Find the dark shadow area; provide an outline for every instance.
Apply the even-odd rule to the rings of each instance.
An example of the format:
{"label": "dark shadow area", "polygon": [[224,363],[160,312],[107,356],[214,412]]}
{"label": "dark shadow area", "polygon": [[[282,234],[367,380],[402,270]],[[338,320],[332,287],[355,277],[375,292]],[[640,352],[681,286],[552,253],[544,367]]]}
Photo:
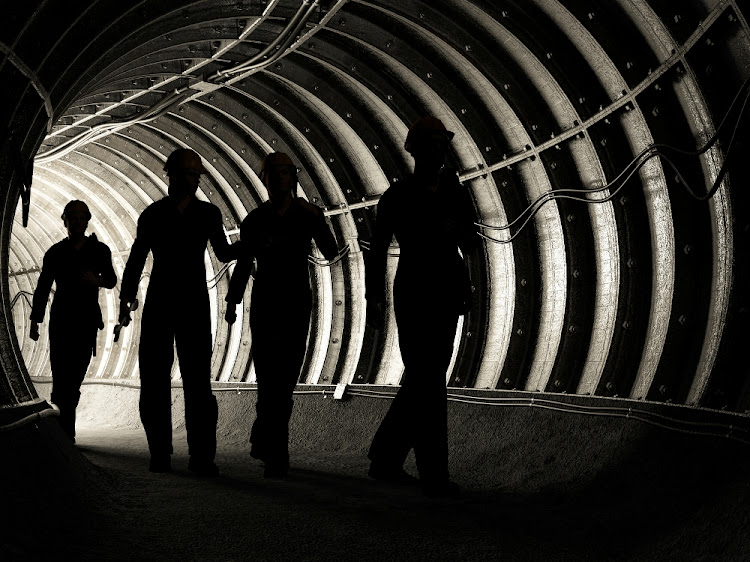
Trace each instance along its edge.
{"label": "dark shadow area", "polygon": [[[297,559],[491,559],[501,556],[533,560],[538,554],[553,559],[594,559],[581,530],[587,523],[543,495],[535,498],[500,492],[487,493],[480,490],[467,490],[460,498],[449,500],[426,500],[418,488],[391,486],[366,478],[368,460],[348,453],[293,451],[293,469],[285,481],[262,479],[263,465],[249,457],[249,444],[224,445],[217,457],[223,475],[215,479],[197,479],[186,470],[187,457],[185,448],[176,449],[173,475],[148,475],[142,435],[138,431],[90,430],[82,454],[95,465],[115,475],[114,493],[140,503],[144,512],[150,514],[149,528],[171,528],[187,511],[199,518],[205,541],[181,552],[175,550],[170,559],[201,557],[216,559],[277,559],[288,556]],[[109,439],[109,444],[93,443],[94,439]]]}
{"label": "dark shadow area", "polygon": [[572,510],[589,512],[593,524],[592,531],[598,542],[629,559],[638,560],[746,560],[750,534],[747,530],[750,522],[750,483],[747,476],[750,465],[750,448],[731,441],[680,434],[653,428],[625,458],[598,473],[589,484],[570,497]]}
{"label": "dark shadow area", "polygon": [[[329,560],[440,559],[447,560],[696,560],[705,559],[742,560],[747,544],[748,503],[747,456],[729,442],[696,443],[694,438],[655,431],[642,440],[639,448],[583,485],[549,485],[536,492],[466,487],[458,499],[426,499],[418,488],[390,486],[367,478],[368,460],[358,452],[314,451],[308,448],[292,449],[292,469],[286,480],[263,479],[263,464],[249,457],[249,442],[222,442],[217,457],[221,477],[200,479],[187,470],[188,457],[184,431],[175,432],[174,472],[167,474],[148,473],[148,447],[142,430],[81,426],[75,447],[69,443],[53,418],[0,435],[1,447],[10,454],[2,467],[3,482],[16,482],[15,488],[4,487],[3,536],[0,557],[4,560],[43,559],[52,555],[81,560],[270,560],[274,559]],[[415,469],[410,457],[406,469]]]}

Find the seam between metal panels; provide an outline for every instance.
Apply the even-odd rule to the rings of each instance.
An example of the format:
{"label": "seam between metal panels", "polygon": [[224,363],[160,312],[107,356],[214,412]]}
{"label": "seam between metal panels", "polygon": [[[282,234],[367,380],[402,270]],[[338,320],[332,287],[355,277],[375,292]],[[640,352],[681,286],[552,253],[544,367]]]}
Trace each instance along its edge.
{"label": "seam between metal panels", "polygon": [[5,59],[11,62],[16,69],[24,75],[29,81],[41,99],[48,117],[47,124],[47,132],[52,130],[54,112],[49,94],[44,86],[34,72],[13,52],[12,48],[0,42],[0,52],[5,53]]}

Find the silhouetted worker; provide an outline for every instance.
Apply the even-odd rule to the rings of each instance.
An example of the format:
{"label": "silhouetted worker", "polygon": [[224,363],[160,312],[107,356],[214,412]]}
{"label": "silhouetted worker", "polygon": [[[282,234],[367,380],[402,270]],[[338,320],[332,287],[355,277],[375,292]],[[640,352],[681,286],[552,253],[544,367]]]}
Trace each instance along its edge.
{"label": "silhouetted worker", "polygon": [[458,486],[449,479],[448,464],[446,375],[452,354],[458,316],[467,312],[471,305],[471,288],[467,270],[459,251],[465,255],[477,248],[479,240],[474,222],[474,210],[468,193],[459,183],[456,174],[443,169],[452,135],[436,117],[426,116],[412,123],[404,147],[416,160],[413,175],[390,186],[378,202],[376,224],[366,268],[366,295],[368,306],[368,322],[376,327],[382,326],[386,297],[386,263],[389,246],[395,234],[400,251],[393,292],[394,307],[401,353],[405,368],[400,388],[374,437],[368,456],[371,461],[369,476],[392,483],[416,484],[417,480],[402,468],[409,452],[413,447],[423,492],[429,496],[450,496],[458,493]]}
{"label": "silhouetted worker", "polygon": [[289,466],[288,442],[289,434],[288,426],[293,406],[292,394],[299,377],[305,354],[312,304],[308,257],[313,239],[326,258],[331,259],[337,255],[336,242],[325,220],[321,209],[296,196],[297,178],[296,168],[287,154],[276,152],[266,156],[259,175],[269,191],[269,200],[251,212],[243,221],[241,227],[241,253],[234,271],[226,299],[228,303],[225,319],[231,324],[236,320],[236,304],[241,301],[255,260],[257,265],[251,298],[250,317],[252,348],[258,387],[256,418],[251,431],[251,456],[265,462],[264,477],[283,478],[287,474]]}
{"label": "silhouetted worker", "polygon": [[98,297],[99,287],[113,288],[118,281],[112,265],[110,248],[97,240],[95,234],[85,235],[91,216],[88,206],[82,201],[72,200],[65,206],[62,218],[69,236],[55,244],[45,253],[42,269],[34,295],[31,316],[30,336],[35,342],[39,337],[38,324],[42,322],[53,281],[56,287],[50,311],[49,333],[50,345],[50,362],[53,381],[51,400],[60,410],[59,421],[64,431],[75,442],[75,430],[76,410],[80,397],[80,389],[96,346],[97,332],[104,327]]}
{"label": "silhouetted worker", "polygon": [[120,312],[121,319],[129,316],[129,305],[136,297],[140,277],[149,252],[153,252],[153,264],[141,322],[139,361],[141,385],[139,408],[151,455],[149,470],[153,472],[171,471],[172,435],[171,408],[171,373],[176,345],[184,392],[186,430],[190,457],[188,469],[200,476],[213,476],[219,473],[214,463],[216,448],[217,403],[211,388],[211,364],[212,346],[210,308],[204,259],[209,239],[217,259],[227,263],[236,257],[223,232],[221,213],[215,205],[196,199],[200,175],[206,173],[199,155],[190,149],[179,149],[170,154],[164,168],[169,178],[168,196],[149,205],[139,217],[136,237],[123,275]]}

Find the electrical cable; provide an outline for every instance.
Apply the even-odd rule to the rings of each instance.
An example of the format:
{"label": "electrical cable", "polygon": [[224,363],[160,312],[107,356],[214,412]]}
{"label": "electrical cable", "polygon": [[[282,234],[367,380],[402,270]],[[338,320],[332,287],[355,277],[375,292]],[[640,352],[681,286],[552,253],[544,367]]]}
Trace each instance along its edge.
{"label": "electrical cable", "polygon": [[[358,239],[358,243],[363,250],[368,251],[371,249],[371,243],[368,241],[360,239]],[[387,255],[393,257],[399,257],[401,253],[394,252],[390,252],[390,250],[387,254]]]}
{"label": "electrical cable", "polygon": [[[295,38],[301,29],[309,20],[318,4],[320,0],[314,0],[310,6],[311,0],[303,0],[303,2],[285,28],[281,31],[277,37],[262,50],[251,57],[251,58],[228,69],[218,71],[207,79],[208,82],[215,83],[219,83],[220,78],[225,78],[229,75],[256,69],[269,64],[281,57],[284,51]],[[271,51],[276,51],[269,58],[268,55]]]}
{"label": "electrical cable", "polygon": [[58,416],[60,415],[58,406],[50,403],[50,407],[38,412],[36,412],[12,423],[0,426],[0,432],[11,431],[47,417]]}
{"label": "electrical cable", "polygon": [[[348,244],[340,250],[332,260],[321,260],[312,255],[308,255],[308,260],[309,262],[319,266],[325,267],[333,265],[339,261],[349,253],[350,249]],[[213,283],[208,286],[209,290],[217,286],[221,279],[226,276],[231,265],[237,262],[235,260],[223,265],[223,266],[215,276],[207,281],[207,283]]]}
{"label": "electrical cable", "polygon": [[[491,242],[503,244],[511,242],[545,203],[553,199],[564,198],[587,203],[601,203],[609,201],[648,160],[657,156],[663,159],[673,170],[690,195],[700,201],[708,200],[716,193],[727,171],[727,165],[735,144],[736,135],[750,99],[750,76],[742,84],[712,137],[700,148],[694,151],[685,150],[666,144],[660,143],[651,145],[642,150],[612,181],[598,188],[582,189],[567,188],[550,191],[541,195],[511,222],[505,225],[495,226],[475,221],[475,225],[487,230],[508,230],[528,215],[516,232],[508,240],[498,240],[480,232],[481,237]],[[705,195],[699,195],[688,183],[672,160],[664,152],[670,150],[684,156],[700,156],[711,148],[717,141],[722,130],[729,121],[729,117],[733,112],[744,90],[746,91],[726,149],[723,164],[710,190]],[[611,189],[620,182],[620,185],[612,195],[602,199],[591,199],[562,194],[572,193],[589,194]]]}
{"label": "electrical cable", "polygon": [[[487,225],[480,223],[475,223],[475,225],[494,231],[507,230],[513,227],[529,211],[532,217],[545,202],[549,199],[557,198],[558,194],[573,193],[582,193],[587,194],[600,192],[611,188],[621,182],[625,184],[647,159],[652,157],[647,155],[651,151],[650,147],[643,151],[637,156],[609,183],[598,188],[583,189],[577,188],[563,188],[547,192],[541,195],[524,210],[518,217],[508,224],[499,226]],[[521,229],[528,223],[529,217],[522,224]],[[586,201],[596,202],[602,200],[598,200],[580,199]]]}
{"label": "electrical cable", "polygon": [[33,293],[26,291],[21,290],[15,295],[11,301],[11,306],[10,304],[11,311],[21,296],[30,307],[32,306],[29,296],[33,297]]}
{"label": "electrical cable", "polygon": [[236,260],[233,260],[225,264],[224,264],[217,274],[212,278],[207,280],[207,284],[213,282],[213,284],[208,286],[209,290],[214,288],[225,275],[232,264],[236,263]]}
{"label": "electrical cable", "polygon": [[[140,389],[141,385],[137,382],[130,383],[113,380],[97,379],[84,379],[81,385],[99,385],[135,389]],[[242,383],[245,387],[236,386],[226,387],[212,387],[212,392],[228,392],[230,391],[239,393],[244,392],[257,392],[257,383],[253,386],[249,383]],[[301,395],[308,394],[321,394],[325,396],[334,394],[331,390],[325,389],[319,390],[294,390],[293,394]],[[35,384],[52,384],[51,377],[47,380],[32,376],[31,378]],[[183,385],[179,382],[172,382],[171,388],[183,388]]]}
{"label": "electrical cable", "polygon": [[[639,408],[603,407],[597,407],[574,405],[559,401],[533,398],[475,398],[471,396],[448,393],[447,397],[449,401],[479,405],[514,407],[536,407],[560,412],[613,417],[632,419],[653,425],[668,430],[697,435],[713,437],[726,437],[742,443],[750,446],[750,430],[738,426],[709,422],[694,422],[663,415]],[[396,394],[385,392],[374,391],[363,389],[347,390],[347,395],[375,398],[393,398]],[[707,432],[680,427],[681,425],[700,428],[708,428]],[[737,432],[741,432],[743,436],[733,435]]]}
{"label": "electrical cable", "polygon": [[350,247],[347,243],[343,248],[339,250],[335,257],[330,260],[323,260],[311,255],[308,256],[308,261],[313,264],[323,267],[327,267],[331,266],[340,261],[350,252]]}
{"label": "electrical cable", "polygon": [[[136,117],[119,121],[99,124],[87,131],[42,154],[38,155],[34,160],[38,163],[46,163],[58,158],[74,150],[87,143],[93,142],[115,131],[128,126],[143,123],[147,123],[167,114],[170,110],[184,101],[190,96],[187,91],[176,90],[158,102],[143,114]],[[283,56],[285,51],[294,41],[302,28],[312,16],[320,0],[314,0],[310,6],[305,9],[305,5],[310,4],[310,0],[303,0],[303,4],[282,33],[261,52],[250,59],[228,70],[220,71],[205,80],[210,83],[222,85],[217,80],[228,74],[259,69],[271,64]],[[260,60],[272,49],[276,49],[275,53],[265,60]]]}
{"label": "electrical cable", "polygon": [[[507,239],[503,240],[498,240],[487,235],[482,232],[478,232],[479,236],[493,243],[504,244],[512,242],[529,222],[543,204],[552,199],[565,199],[592,204],[606,203],[615,198],[621,189],[623,189],[629,179],[651,158],[658,155],[654,153],[642,159],[634,169],[626,176],[619,187],[618,187],[607,196],[599,199],[588,199],[571,195],[566,195],[567,192],[579,192],[582,190],[568,189],[555,190],[554,192],[549,192],[535,201],[533,210],[514,234]],[[481,224],[489,230],[504,230],[508,227],[490,227]],[[601,189],[607,189],[611,188],[612,184],[609,184]]]}
{"label": "electrical cable", "polygon": [[179,104],[187,97],[187,93],[175,90],[141,115],[135,118],[126,119],[116,122],[102,123],[54,148],[34,158],[36,163],[46,163],[58,158],[74,150],[87,143],[95,141],[111,133],[128,126],[152,121],[166,114],[175,106]]}
{"label": "electrical cable", "polygon": [[[649,411],[643,408],[607,406],[592,406],[578,405],[551,399],[528,398],[478,397],[448,392],[447,401],[477,405],[512,407],[534,407],[558,412],[632,419],[672,431],[689,434],[712,437],[723,437],[735,440],[746,445],[750,445],[750,429],[735,425],[712,422],[699,422],[681,419]],[[348,387],[345,395],[381,399],[394,399],[395,393],[366,389],[359,386],[355,388]],[[59,410],[52,404],[57,413],[46,413],[42,412],[29,416],[9,426],[0,426],[0,431],[9,428],[14,428],[44,416],[59,415]],[[130,384],[114,381],[84,380],[82,384],[94,384],[139,389],[141,384],[135,383]],[[257,385],[244,387],[239,386],[211,388],[213,392],[248,392],[257,391]],[[296,390],[292,393],[299,395],[310,395],[321,394],[325,397],[333,393],[327,389],[319,390]],[[51,383],[51,381],[37,379],[36,383]],[[172,388],[181,388],[179,384],[173,384]],[[707,430],[691,429],[686,428],[702,428]]]}
{"label": "electrical cable", "polygon": [[[599,199],[588,199],[583,197],[564,194],[571,192],[580,193],[584,190],[568,189],[561,189],[548,192],[539,198],[516,219],[508,225],[498,226],[485,225],[480,223],[475,224],[488,230],[505,230],[516,223],[527,211],[532,210],[515,233],[505,240],[498,240],[487,235],[482,232],[478,232],[479,236],[493,243],[504,244],[511,242],[525,227],[544,203],[554,199],[564,199],[591,204],[597,204],[609,202],[624,188],[628,180],[649,160],[654,157],[660,157],[670,166],[675,173],[679,182],[683,184],[691,195],[700,200],[705,200],[714,195],[720,184],[726,169],[726,160],[711,189],[705,196],[695,196],[687,181],[672,160],[664,154],[654,151],[641,159],[636,166],[624,179],[618,187],[607,196]],[[606,189],[611,189],[615,181],[603,187],[584,191],[588,194]]]}
{"label": "electrical cable", "polygon": [[729,107],[716,130],[703,147],[693,151],[683,149],[662,143],[651,145],[652,147],[669,149],[687,156],[700,156],[708,150],[717,142],[719,135],[729,118],[744,89],[749,89],[744,100],[737,120],[735,123],[735,131],[741,119],[747,100],[749,94],[750,96],[750,75],[740,87],[734,97]]}
{"label": "electrical cable", "polygon": [[[694,151],[689,151],[661,143],[648,146],[635,156],[613,180],[603,186],[595,188],[563,188],[543,193],[513,220],[505,225],[495,226],[477,222],[473,223],[484,230],[499,231],[512,229],[519,221],[523,221],[518,229],[509,238],[502,240],[492,237],[480,231],[478,235],[491,243],[506,244],[512,242],[545,203],[554,199],[565,199],[592,204],[605,203],[611,201],[627,183],[634,174],[650,159],[657,156],[663,159],[675,173],[679,182],[684,185],[689,194],[699,201],[709,200],[716,193],[726,173],[728,161],[735,144],[736,135],[750,99],[750,76],[742,84],[712,137],[700,148]],[[722,166],[710,190],[705,195],[700,195],[692,188],[671,159],[662,151],[671,150],[685,156],[699,156],[709,150],[717,141],[721,132],[729,121],[729,117],[733,112],[745,90],[746,92],[726,150]],[[604,198],[592,199],[570,194],[591,194],[613,189],[615,190]],[[361,240],[360,245],[367,250],[371,249],[369,243]],[[399,254],[389,253],[388,255],[396,256]]]}

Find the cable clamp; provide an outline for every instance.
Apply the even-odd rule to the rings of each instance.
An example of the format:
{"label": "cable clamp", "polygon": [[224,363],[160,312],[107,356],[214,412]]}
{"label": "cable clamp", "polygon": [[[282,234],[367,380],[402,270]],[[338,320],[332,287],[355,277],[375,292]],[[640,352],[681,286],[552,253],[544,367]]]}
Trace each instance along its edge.
{"label": "cable clamp", "polygon": [[338,383],[334,391],[333,396],[334,400],[342,400],[344,399],[347,388],[347,384],[345,383]]}

